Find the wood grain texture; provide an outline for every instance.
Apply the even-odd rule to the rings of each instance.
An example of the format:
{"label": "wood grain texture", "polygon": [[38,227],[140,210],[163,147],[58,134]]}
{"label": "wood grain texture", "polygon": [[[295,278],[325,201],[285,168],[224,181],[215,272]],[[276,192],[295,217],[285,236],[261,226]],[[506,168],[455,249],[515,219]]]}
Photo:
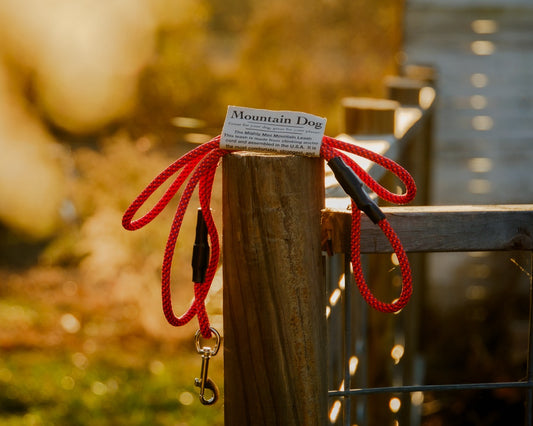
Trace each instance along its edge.
{"label": "wood grain texture", "polygon": [[321,159],[290,156],[253,154],[240,152],[226,156],[223,161],[224,232],[223,259],[224,289],[223,298],[224,322],[225,424],[230,426],[255,425],[323,425],[327,415],[325,292],[325,282],[320,243],[320,212],[324,204],[323,183],[323,163]]}
{"label": "wood grain texture", "polygon": [[[480,205],[476,206],[446,206],[390,207],[383,209],[389,221],[401,240],[405,250],[409,252],[447,252],[472,251],[533,250],[533,205]],[[322,217],[322,237],[324,247],[330,237],[330,246],[334,253],[348,252],[349,243],[351,212],[343,211],[324,210]],[[388,253],[393,250],[379,228],[363,216],[362,220],[361,249],[363,253]]]}

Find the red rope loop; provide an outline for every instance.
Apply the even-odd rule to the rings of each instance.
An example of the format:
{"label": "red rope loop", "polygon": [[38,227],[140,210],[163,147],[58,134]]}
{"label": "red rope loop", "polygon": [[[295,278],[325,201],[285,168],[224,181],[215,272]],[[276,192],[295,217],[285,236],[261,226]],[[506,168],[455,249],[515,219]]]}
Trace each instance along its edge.
{"label": "red rope loop", "polygon": [[[123,227],[128,230],[137,230],[148,224],[164,209],[186,181],[170,230],[163,259],[162,272],[162,303],[164,315],[170,324],[176,326],[184,325],[197,315],[202,336],[209,339],[212,334],[208,317],[205,307],[205,300],[216,272],[220,256],[219,236],[210,209],[210,202],[214,178],[220,159],[229,152],[219,148],[220,135],[210,141],[194,149],[177,160],[160,173],[137,197],[125,212],[122,221]],[[185,213],[197,185],[202,215],[206,223],[211,252],[204,282],[194,283],[194,299],[186,312],[179,317],[175,315],[172,304],[170,279],[173,255]],[[414,181],[408,172],[392,160],[355,145],[324,136],[320,152],[321,157],[328,161],[335,157],[341,157],[363,182],[382,199],[398,204],[409,203],[415,197],[416,189]],[[378,224],[390,242],[398,258],[402,275],[402,289],[399,298],[391,303],[384,303],[375,297],[365,282],[360,259],[360,222],[361,212],[354,202],[352,203],[351,260],[357,285],[364,299],[374,308],[383,312],[397,312],[406,305],[412,292],[412,278],[407,257],[397,236],[386,219],[380,220]],[[349,152],[368,159],[391,171],[404,183],[406,190],[404,194],[394,194],[379,184],[354,161],[341,151]],[[133,219],[136,213],[157,189],[174,175],[174,180],[162,196],[148,212],[138,219]]]}

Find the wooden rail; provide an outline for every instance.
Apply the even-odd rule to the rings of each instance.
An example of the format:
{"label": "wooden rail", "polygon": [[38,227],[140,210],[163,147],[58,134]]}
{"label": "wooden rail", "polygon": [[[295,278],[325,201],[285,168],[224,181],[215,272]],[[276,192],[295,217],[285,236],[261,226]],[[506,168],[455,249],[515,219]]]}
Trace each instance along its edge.
{"label": "wooden rail", "polygon": [[[443,252],[476,251],[533,250],[533,204],[527,205],[498,205],[452,206],[390,207],[383,208],[389,221],[401,240],[405,250],[409,252]],[[322,220],[322,239],[324,251],[328,246],[336,253],[349,253],[351,211],[337,211],[328,209],[323,211]],[[362,216],[361,251],[365,253],[388,253],[392,252],[389,242],[384,236],[380,228],[373,224],[367,217]]]}

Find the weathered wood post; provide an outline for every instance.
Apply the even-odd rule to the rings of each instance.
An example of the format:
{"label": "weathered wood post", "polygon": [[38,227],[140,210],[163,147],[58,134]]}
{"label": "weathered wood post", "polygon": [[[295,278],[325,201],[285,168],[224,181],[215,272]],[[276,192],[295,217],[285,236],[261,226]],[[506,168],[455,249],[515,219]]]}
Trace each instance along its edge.
{"label": "weathered wood post", "polygon": [[320,216],[324,203],[323,163],[321,159],[282,155],[267,155],[239,152],[226,156],[223,161],[223,261],[224,291],[223,300],[224,324],[225,424],[229,426],[254,425],[323,425],[327,417],[325,282],[320,236]]}
{"label": "weathered wood post", "polygon": [[[342,101],[345,113],[345,132],[356,138],[360,138],[365,140],[381,138],[392,141],[395,133],[397,111],[400,106],[399,102],[393,100],[369,98],[347,98]],[[395,327],[395,317],[369,309],[367,321],[367,344],[366,353],[367,365],[361,366],[367,370],[358,374],[366,374],[366,381],[368,386],[386,386],[391,384],[393,375],[389,353],[394,341]],[[397,296],[397,292],[391,284],[393,277],[390,272],[390,255],[375,254],[366,258],[366,277],[371,289],[383,300],[392,300]],[[383,408],[388,406],[388,395],[378,395],[373,398],[366,400],[368,418],[363,420],[370,425],[382,425],[390,422],[390,411]],[[394,180],[390,174],[386,174],[379,182],[389,188],[393,187]],[[382,200],[377,200],[382,204]]]}
{"label": "weathered wood post", "polygon": [[[412,132],[404,136],[405,147],[399,160],[410,172],[417,184],[417,195],[412,205],[431,205],[431,186],[433,147],[433,111],[435,91],[427,82],[407,77],[400,77],[394,76],[386,79],[385,84],[389,98],[399,102],[406,108],[418,108],[423,111],[423,115],[419,121],[419,127],[416,132]],[[403,376],[404,384],[416,384],[421,379],[415,367],[415,363],[419,355],[421,347],[420,336],[420,324],[427,283],[428,257],[426,253],[410,253],[409,257],[412,271],[414,292],[410,304],[406,309],[404,330],[405,336],[405,348]],[[411,68],[409,72],[413,75],[424,73],[427,78],[431,77],[430,69],[426,67],[417,69]],[[403,410],[400,414],[400,422],[407,423],[411,422],[411,410]],[[402,395],[402,404],[406,407],[410,402],[409,395]]]}
{"label": "weathered wood post", "polygon": [[[407,145],[399,161],[411,172],[417,184],[417,196],[414,203],[417,205],[427,205],[431,204],[430,195],[433,148],[432,140],[433,126],[433,121],[434,89],[424,82],[405,77],[391,76],[386,79],[385,84],[389,98],[401,103],[402,107],[415,108],[422,108],[425,112],[419,124],[423,127],[418,131],[407,141]],[[425,90],[429,90],[429,96],[425,95]]]}

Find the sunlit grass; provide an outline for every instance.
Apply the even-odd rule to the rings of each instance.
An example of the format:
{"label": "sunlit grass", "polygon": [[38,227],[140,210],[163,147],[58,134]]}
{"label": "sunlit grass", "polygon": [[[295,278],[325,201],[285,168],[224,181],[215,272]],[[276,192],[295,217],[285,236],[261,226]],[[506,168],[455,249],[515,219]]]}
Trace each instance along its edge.
{"label": "sunlit grass", "polygon": [[[213,407],[203,407],[196,398],[196,392],[191,375],[191,367],[197,364],[196,354],[192,354],[188,351],[174,352],[161,351],[153,352],[146,347],[138,352],[136,363],[124,364],[122,357],[123,353],[117,346],[104,353],[91,355],[83,368],[74,364],[70,352],[54,349],[25,349],[4,353],[0,363],[0,423],[9,425],[40,424],[69,425],[218,425],[223,424],[222,402]],[[164,366],[163,370],[156,373],[150,370],[148,363],[154,356]]]}

